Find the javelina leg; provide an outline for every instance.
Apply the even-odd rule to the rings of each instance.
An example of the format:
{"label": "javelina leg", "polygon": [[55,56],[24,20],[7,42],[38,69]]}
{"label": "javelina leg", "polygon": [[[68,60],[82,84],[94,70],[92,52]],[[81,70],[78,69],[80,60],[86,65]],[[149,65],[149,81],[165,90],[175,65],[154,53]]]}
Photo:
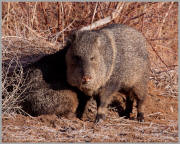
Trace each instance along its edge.
{"label": "javelina leg", "polygon": [[143,108],[142,107],[144,102],[145,96],[146,98],[147,91],[145,87],[141,87],[141,85],[137,86],[135,89],[134,87],[135,96],[137,103],[137,120],[141,122],[145,120],[144,119]]}
{"label": "javelina leg", "polygon": [[131,90],[126,97],[126,106],[124,114],[127,118],[130,118],[130,113],[132,113],[133,105],[133,98],[132,94],[133,94]]}
{"label": "javelina leg", "polygon": [[105,85],[107,86],[103,88],[98,96],[94,97],[96,98],[97,106],[97,113],[95,123],[99,122],[100,119],[105,119],[105,115],[107,111],[107,107],[108,105],[111,101],[111,99],[113,95],[113,93],[118,91],[118,84],[108,83],[110,84]]}
{"label": "javelina leg", "polygon": [[142,111],[142,107],[144,100],[137,100],[137,120],[141,122],[145,121],[144,120],[144,113]]}
{"label": "javelina leg", "polygon": [[99,119],[105,119],[105,115],[107,111],[108,99],[108,95],[106,98],[105,95],[101,96],[99,95],[95,97],[97,104],[97,113],[95,121],[95,123],[97,123],[101,120]]}
{"label": "javelina leg", "polygon": [[90,97],[81,92],[82,91],[77,90],[76,91],[78,98],[79,103],[77,108],[76,111],[76,116],[80,119],[81,119],[86,107],[86,105],[88,101],[90,98]]}

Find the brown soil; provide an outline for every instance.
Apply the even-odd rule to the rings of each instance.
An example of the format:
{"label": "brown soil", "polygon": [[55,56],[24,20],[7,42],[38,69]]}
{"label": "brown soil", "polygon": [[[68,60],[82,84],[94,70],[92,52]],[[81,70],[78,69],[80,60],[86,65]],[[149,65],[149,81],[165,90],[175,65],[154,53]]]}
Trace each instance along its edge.
{"label": "brown soil", "polygon": [[177,98],[164,96],[158,96],[158,94],[155,96],[150,94],[146,101],[145,112],[145,122],[138,122],[134,119],[136,111],[134,111],[132,115],[132,120],[123,118],[118,116],[117,112],[111,109],[110,109],[106,120],[102,121],[97,124],[87,121],[83,121],[77,118],[72,119],[60,118],[54,115],[44,115],[37,117],[24,116],[20,114],[14,115],[3,115],[2,120],[2,141],[5,142],[178,142],[178,118],[177,114],[178,110],[178,102]]}

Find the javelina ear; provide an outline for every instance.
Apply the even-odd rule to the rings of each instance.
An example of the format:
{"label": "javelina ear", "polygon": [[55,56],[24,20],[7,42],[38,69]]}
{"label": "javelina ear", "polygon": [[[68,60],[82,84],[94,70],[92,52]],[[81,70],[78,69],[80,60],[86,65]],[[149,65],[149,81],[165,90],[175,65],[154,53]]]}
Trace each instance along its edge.
{"label": "javelina ear", "polygon": [[73,30],[69,36],[68,41],[72,43],[76,38],[77,36],[77,30],[74,30],[74,32]]}
{"label": "javelina ear", "polygon": [[77,36],[75,35],[77,35],[76,32],[77,31],[72,31],[70,35],[69,33],[69,35],[66,39],[66,47],[69,48],[71,47]]}
{"label": "javelina ear", "polygon": [[102,40],[103,42],[102,37],[98,36],[97,36],[95,40],[95,43],[97,47],[100,47],[102,44]]}

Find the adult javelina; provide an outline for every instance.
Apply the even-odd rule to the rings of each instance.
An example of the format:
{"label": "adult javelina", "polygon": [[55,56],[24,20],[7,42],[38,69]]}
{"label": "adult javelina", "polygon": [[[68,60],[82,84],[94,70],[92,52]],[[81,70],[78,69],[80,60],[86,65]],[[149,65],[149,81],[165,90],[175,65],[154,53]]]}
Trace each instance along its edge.
{"label": "adult javelina", "polygon": [[142,34],[132,28],[124,25],[118,24],[113,24],[115,25],[110,25],[99,30],[89,31],[78,31],[72,34],[71,37],[72,42],[71,46],[68,50],[66,55],[67,71],[67,82],[73,86],[77,87],[86,94],[90,96],[94,96],[96,100],[98,109],[95,122],[105,118],[106,108],[111,98],[113,93],[118,91],[126,94],[127,98],[125,113],[128,118],[132,111],[134,98],[136,99],[137,105],[137,118],[139,122],[144,120],[142,109],[143,102],[147,94],[147,87],[149,68],[149,63],[148,54],[146,48],[147,43],[145,39]]}

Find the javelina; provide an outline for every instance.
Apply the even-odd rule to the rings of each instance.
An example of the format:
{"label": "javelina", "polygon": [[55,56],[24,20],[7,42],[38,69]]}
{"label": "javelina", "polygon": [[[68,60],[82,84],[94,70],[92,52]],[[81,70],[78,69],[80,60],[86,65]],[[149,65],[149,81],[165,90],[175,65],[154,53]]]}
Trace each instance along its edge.
{"label": "javelina", "polygon": [[[66,48],[63,49],[53,54],[47,55],[43,57],[39,60],[27,66],[24,71],[24,77],[27,81],[28,85],[25,86],[26,92],[24,93],[24,97],[23,108],[26,112],[32,114],[30,115],[37,116],[43,114],[55,114],[59,116],[72,117],[74,117],[76,112],[79,105],[79,98],[83,93],[69,85],[66,81],[66,73],[65,54]],[[84,94],[83,97],[85,97]]]}
{"label": "javelina", "polygon": [[105,118],[106,108],[112,96],[112,94],[118,91],[123,93],[127,95],[125,115],[128,117],[132,111],[134,98],[136,99],[137,105],[137,118],[139,122],[144,120],[142,109],[143,102],[147,94],[147,87],[149,68],[149,63],[148,54],[146,48],[147,43],[143,35],[134,29],[124,25],[118,24],[113,24],[98,30],[88,31],[78,31],[74,33],[70,36],[71,42],[72,43],[68,50],[66,55],[67,71],[67,80],[69,84],[78,88],[86,94],[95,98],[97,103],[97,113],[95,122]]}

